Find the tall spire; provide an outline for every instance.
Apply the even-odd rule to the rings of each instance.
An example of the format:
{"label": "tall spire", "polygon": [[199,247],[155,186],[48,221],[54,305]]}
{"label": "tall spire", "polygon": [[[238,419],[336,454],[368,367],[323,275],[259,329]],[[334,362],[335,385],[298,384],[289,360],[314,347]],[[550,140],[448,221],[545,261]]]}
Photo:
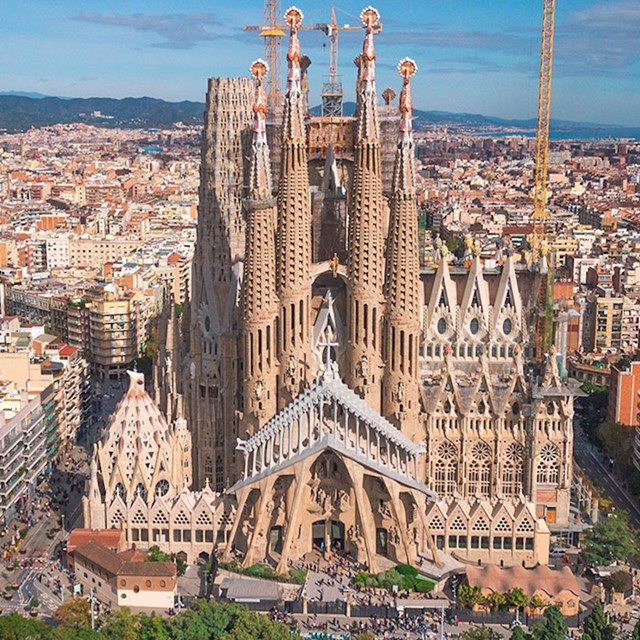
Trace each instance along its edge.
{"label": "tall spire", "polygon": [[277,404],[276,378],[277,374],[276,347],[276,324],[279,308],[273,266],[275,262],[275,214],[276,202],[272,194],[272,182],[265,119],[267,104],[266,95],[262,85],[269,66],[260,58],[251,65],[250,70],[256,81],[253,109],[254,117],[249,197],[245,202],[247,218],[246,248],[243,289],[243,299],[244,413],[245,435],[254,433],[276,412]]}
{"label": "tall spire", "polygon": [[380,17],[378,11],[369,5],[360,14],[361,20],[366,29],[362,52],[360,59],[360,112],[358,120],[357,136],[359,140],[365,139],[374,140],[379,139],[379,129],[375,75],[375,66],[376,56],[374,42],[374,32],[380,28]]}
{"label": "tall spire", "polygon": [[401,90],[399,102],[400,120],[400,136],[395,161],[392,188],[394,193],[401,192],[413,195],[415,167],[413,134],[412,129],[412,109],[411,78],[417,71],[416,62],[409,58],[403,58],[398,65],[398,70],[403,79],[403,86]]}
{"label": "tall spire", "polygon": [[362,52],[357,61],[359,70],[358,81],[355,152],[351,221],[349,229],[349,259],[348,268],[350,291],[349,313],[348,384],[367,400],[374,409],[380,410],[380,401],[382,370],[381,352],[382,342],[381,332],[384,307],[382,297],[384,261],[384,221],[386,205],[382,189],[379,130],[375,81],[375,62],[374,33],[380,26],[379,14],[373,7],[367,7],[361,13],[361,20],[366,29]]}
{"label": "tall spire", "polygon": [[263,85],[263,78],[268,74],[268,65],[263,59],[256,59],[249,69],[256,80],[255,96],[252,109],[254,114],[252,152],[249,189],[251,199],[262,199],[272,197],[272,181],[269,149],[267,141],[266,123],[267,97]]}
{"label": "tall spire", "polygon": [[301,53],[298,31],[303,18],[302,12],[294,6],[285,11],[285,20],[290,29],[289,45],[287,54],[288,76],[283,115],[283,127],[281,169],[278,193],[277,268],[277,287],[281,305],[278,355],[281,367],[279,396],[281,406],[293,399],[301,389],[309,375],[310,343],[311,211],[304,116],[304,99],[301,83]]}
{"label": "tall spire", "polygon": [[394,166],[393,190],[390,201],[390,222],[388,238],[385,289],[385,340],[384,351],[385,365],[383,414],[416,442],[422,438],[419,416],[418,355],[420,329],[418,222],[417,200],[414,185],[414,150],[411,121],[412,115],[411,87],[410,82],[417,69],[416,62],[406,57],[398,65],[398,70],[403,79],[403,85],[400,97],[400,131]]}
{"label": "tall spire", "polygon": [[287,89],[284,106],[283,133],[283,140],[298,140],[305,137],[302,83],[301,50],[298,31],[303,19],[303,12],[293,5],[285,13],[285,20],[290,29],[290,35],[287,56],[288,69],[287,82]]}

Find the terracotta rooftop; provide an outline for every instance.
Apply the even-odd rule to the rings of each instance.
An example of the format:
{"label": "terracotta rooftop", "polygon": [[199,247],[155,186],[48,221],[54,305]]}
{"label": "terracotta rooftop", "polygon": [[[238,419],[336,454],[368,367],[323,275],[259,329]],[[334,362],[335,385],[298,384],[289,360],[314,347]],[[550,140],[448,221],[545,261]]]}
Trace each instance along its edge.
{"label": "terracotta rooftop", "polygon": [[478,585],[483,588],[487,588],[494,592],[505,593],[515,587],[521,588],[527,596],[531,597],[537,592],[542,590],[551,597],[557,596],[560,592],[568,590],[579,596],[580,590],[576,579],[569,567],[563,567],[559,569],[552,569],[547,566],[539,566],[533,569],[526,569],[520,565],[508,568],[501,568],[496,565],[488,565],[484,567],[467,566],[466,571],[467,580],[470,586]]}
{"label": "terracotta rooftop", "polygon": [[79,350],[75,347],[70,346],[68,345],[64,345],[60,350],[60,356],[70,356],[76,353]]}
{"label": "terracotta rooftop", "polygon": [[74,557],[75,561],[82,560],[88,561],[100,567],[115,577],[118,573],[124,562],[116,553],[105,547],[94,542],[89,542],[79,545],[74,551]]}
{"label": "terracotta rooftop", "polygon": [[159,561],[145,561],[141,562],[124,562],[118,572],[118,576],[136,576],[165,577],[174,578],[177,574],[177,568],[175,564],[171,562]]}
{"label": "terracotta rooftop", "polygon": [[91,542],[95,542],[109,549],[116,550],[123,545],[124,532],[120,529],[85,529],[79,528],[73,530],[70,534],[68,541],[68,549],[71,551],[81,545]]}
{"label": "terracotta rooftop", "polygon": [[148,556],[148,553],[144,551],[137,549],[135,546],[130,549],[125,550],[118,554],[120,558],[127,562],[141,562],[145,561]]}
{"label": "terracotta rooftop", "polygon": [[76,560],[86,560],[100,567],[113,576],[141,576],[177,578],[177,567],[174,562],[154,561],[145,561],[147,554],[134,548],[121,553],[117,553],[95,542],[88,542],[77,547],[73,553]]}

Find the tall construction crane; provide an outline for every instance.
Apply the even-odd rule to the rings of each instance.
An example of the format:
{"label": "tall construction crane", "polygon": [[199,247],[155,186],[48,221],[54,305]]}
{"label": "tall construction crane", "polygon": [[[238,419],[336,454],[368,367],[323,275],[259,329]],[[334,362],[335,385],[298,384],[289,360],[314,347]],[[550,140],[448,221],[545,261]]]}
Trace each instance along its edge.
{"label": "tall construction crane", "polygon": [[244,31],[260,31],[259,36],[264,38],[264,56],[269,65],[270,73],[267,78],[266,84],[267,104],[269,112],[273,113],[278,110],[282,102],[282,82],[281,49],[282,39],[285,35],[285,26],[281,20],[281,0],[264,0],[264,17],[262,25],[244,25]]}
{"label": "tall construction crane", "polygon": [[536,322],[536,358],[541,361],[544,353],[549,353],[553,338],[553,266],[546,263],[548,249],[546,238],[548,213],[547,202],[549,135],[554,30],[555,0],[543,0],[543,18],[542,22],[537,126],[534,195],[532,254],[534,260],[547,265],[547,272],[538,274],[538,312]]}
{"label": "tall construction crane", "polygon": [[[278,111],[282,102],[282,78],[281,51],[282,39],[285,35],[285,25],[280,21],[281,11],[281,0],[264,0],[264,19],[262,25],[244,25],[244,31],[259,31],[259,36],[264,38],[264,56],[268,63],[271,71],[267,79],[266,88],[268,109],[271,114]],[[363,26],[345,24],[339,25],[336,18],[335,7],[331,7],[331,18],[329,23],[316,23],[301,26],[299,30],[322,30],[330,39],[330,65],[328,82],[323,83],[322,94],[322,115],[331,116],[342,116],[343,95],[342,84],[339,79],[338,72],[338,39],[340,31],[349,30],[361,30]]]}
{"label": "tall construction crane", "polygon": [[545,220],[549,217],[546,205],[549,139],[551,88],[553,52],[555,0],[544,0],[541,44],[537,125],[535,174],[533,222],[536,239],[543,239],[545,232]]}
{"label": "tall construction crane", "polygon": [[331,6],[331,19],[329,23],[323,23],[315,24],[310,28],[322,30],[329,37],[330,45],[330,54],[329,77],[327,82],[323,83],[322,90],[322,116],[342,116],[343,112],[343,87],[338,75],[338,54],[339,50],[338,45],[339,32],[345,30],[361,30],[363,26],[346,24],[339,25],[336,18],[335,7]]}

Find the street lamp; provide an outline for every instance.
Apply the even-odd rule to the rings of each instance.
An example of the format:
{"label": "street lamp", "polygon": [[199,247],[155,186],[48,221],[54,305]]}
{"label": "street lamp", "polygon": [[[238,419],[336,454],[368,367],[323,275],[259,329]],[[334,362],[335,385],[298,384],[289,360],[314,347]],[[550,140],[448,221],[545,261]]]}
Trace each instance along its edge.
{"label": "street lamp", "polygon": [[94,607],[95,595],[95,588],[92,588],[90,594],[90,598],[89,600],[91,608],[91,626],[92,630],[95,630],[95,612]]}

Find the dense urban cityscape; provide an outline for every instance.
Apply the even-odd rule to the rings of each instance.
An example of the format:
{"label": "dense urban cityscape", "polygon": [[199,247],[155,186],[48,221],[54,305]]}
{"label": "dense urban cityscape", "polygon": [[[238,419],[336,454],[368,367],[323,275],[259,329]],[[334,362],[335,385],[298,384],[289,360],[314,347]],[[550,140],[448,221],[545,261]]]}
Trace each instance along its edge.
{"label": "dense urban cityscape", "polygon": [[[415,110],[413,94],[424,73],[413,58],[388,59],[382,27],[386,17],[369,5],[352,24],[311,23],[300,9],[265,0],[265,23],[258,28],[266,48],[244,77],[209,77],[201,125],[186,116],[192,106],[154,106],[163,126],[141,125],[139,109],[128,102],[131,119],[108,110],[74,114],[71,104],[57,114],[35,97],[3,102],[12,123],[0,136],[0,638],[89,640],[234,638],[535,640],[640,638],[640,138],[632,136],[572,135],[549,136],[555,1],[543,0],[538,119],[531,123]],[[309,96],[314,71],[305,52],[304,30],[320,30],[328,37],[330,65],[317,108]],[[338,32],[351,30],[359,40],[354,108],[347,104],[338,70]],[[376,86],[376,70],[397,64],[396,85]]]}

